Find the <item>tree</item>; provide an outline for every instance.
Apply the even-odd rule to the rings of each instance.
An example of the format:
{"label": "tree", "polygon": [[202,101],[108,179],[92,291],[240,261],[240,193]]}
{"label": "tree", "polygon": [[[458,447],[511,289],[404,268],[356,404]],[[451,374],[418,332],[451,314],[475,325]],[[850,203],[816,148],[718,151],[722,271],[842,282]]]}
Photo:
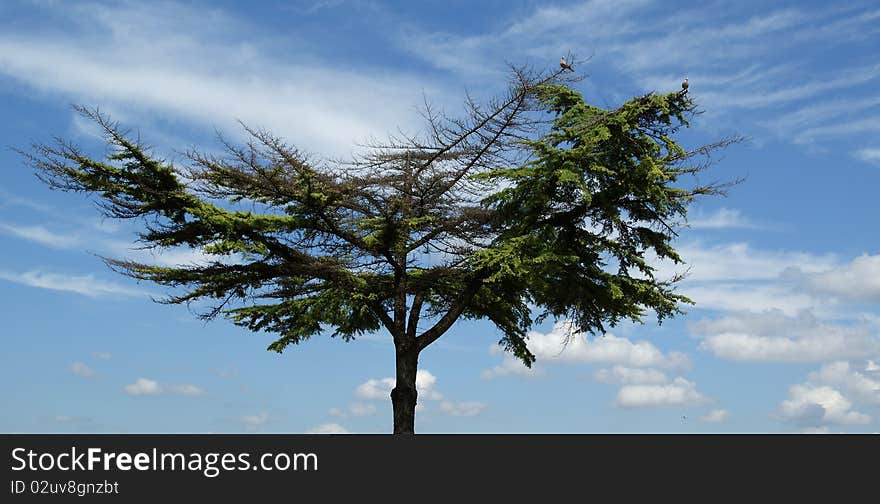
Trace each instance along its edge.
{"label": "tree", "polygon": [[696,110],[686,91],[639,96],[612,110],[589,105],[560,71],[544,73],[514,68],[507,94],[485,104],[468,98],[464,118],[452,118],[425,106],[426,132],[415,136],[400,134],[347,161],[316,160],[266,131],[244,127],[250,140],[241,146],[221,138],[226,154],[212,155],[195,150],[186,151],[184,167],[156,157],[150,149],[95,109],[76,108],[100,126],[111,149],[106,159],[94,159],[66,140],[37,145],[23,154],[40,179],[55,189],[93,194],[106,217],[143,220],[140,240],[148,249],[187,245],[216,258],[209,263],[167,267],[104,257],[112,270],[175,289],[161,302],[176,304],[209,298],[214,305],[200,316],[210,320],[222,314],[241,327],[278,335],[267,349],[279,352],[327,330],[347,341],[384,328],[393,338],[396,355],[396,384],[391,393],[394,433],[414,433],[418,356],[461,318],[488,319],[500,330],[500,345],[530,366],[536,359],[527,346],[527,332],[535,321],[548,317],[569,319],[573,331],[599,333],[623,319],[639,320],[649,308],[661,319],[676,314],[688,299],[674,292],[675,279],[657,278],[646,254],[681,262],[671,243],[679,221],[695,196],[720,192],[720,184],[681,186],[682,178],[705,169],[710,163],[692,161],[736,140],[732,139],[686,151],[672,138]]}

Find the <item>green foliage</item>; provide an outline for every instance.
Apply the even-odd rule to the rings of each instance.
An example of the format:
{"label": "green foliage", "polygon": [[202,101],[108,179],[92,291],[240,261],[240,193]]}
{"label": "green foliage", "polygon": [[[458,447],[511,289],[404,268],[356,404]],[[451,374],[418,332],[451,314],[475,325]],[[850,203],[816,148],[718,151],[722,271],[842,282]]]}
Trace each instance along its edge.
{"label": "green foliage", "polygon": [[[693,112],[695,104],[682,93],[640,96],[611,111],[587,105],[580,94],[565,86],[543,86],[539,99],[555,116],[550,131],[537,140],[526,142],[534,157],[529,163],[510,169],[491,170],[478,176],[506,187],[485,198],[484,203],[494,211],[493,225],[497,234],[492,246],[473,255],[474,268],[488,270],[487,283],[503,282],[542,310],[540,317],[568,318],[579,331],[601,333],[624,318],[639,322],[647,308],[655,311],[660,320],[680,312],[680,305],[691,301],[673,290],[675,279],[657,279],[647,256],[682,262],[671,243],[676,235],[672,223],[686,216],[687,205],[696,195],[714,192],[712,186],[684,189],[676,185],[681,177],[696,170],[681,163],[691,156],[671,138],[681,126],[687,126],[686,115]],[[508,344],[517,349],[524,349],[521,330],[505,329]],[[513,310],[522,310],[522,305],[507,305],[510,320],[514,320]],[[517,354],[527,365],[534,359],[523,350]]]}
{"label": "green foliage", "polygon": [[[499,344],[530,366],[536,357],[527,349],[527,334],[533,322],[531,305],[540,308],[539,317],[569,318],[576,330],[599,333],[625,319],[640,321],[646,310],[654,310],[660,319],[676,314],[688,299],[674,292],[675,279],[656,278],[649,256],[681,262],[672,244],[675,226],[695,196],[717,192],[717,186],[681,187],[682,178],[705,167],[686,164],[691,158],[727,144],[723,142],[687,152],[673,138],[695,109],[685,93],[640,96],[611,111],[589,105],[577,91],[558,81],[558,74],[534,81],[521,74],[510,95],[486,112],[474,105],[470,120],[441,124],[431,116],[432,142],[414,140],[378,150],[373,156],[346,168],[317,164],[269,134],[247,129],[253,140],[244,148],[228,144],[225,158],[188,152],[188,172],[157,158],[98,112],[79,109],[102,127],[113,150],[106,161],[95,161],[67,143],[39,147],[27,157],[41,178],[55,188],[96,194],[106,215],[125,219],[142,218],[146,226],[139,239],[148,247],[190,246],[216,258],[209,264],[165,267],[108,258],[107,264],[126,275],[184,291],[163,301],[182,304],[203,298],[219,301],[204,316],[226,315],[236,325],[277,335],[269,349],[278,352],[326,330],[347,340],[385,327],[401,349],[427,347],[460,318],[488,319],[503,333]],[[525,136],[541,119],[523,120],[529,114],[550,114],[553,120],[540,135]],[[241,211],[228,208],[244,201],[259,204],[264,211]],[[507,152],[529,153],[527,162],[508,162]],[[418,254],[423,247],[446,259],[438,263]],[[421,314],[434,325],[418,333]]]}

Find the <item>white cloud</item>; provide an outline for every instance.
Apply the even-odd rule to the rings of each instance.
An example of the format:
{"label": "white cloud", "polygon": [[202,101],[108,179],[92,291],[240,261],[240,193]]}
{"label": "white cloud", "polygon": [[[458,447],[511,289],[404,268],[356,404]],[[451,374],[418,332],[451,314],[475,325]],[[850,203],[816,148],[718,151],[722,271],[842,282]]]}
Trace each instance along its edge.
{"label": "white cloud", "polygon": [[[390,400],[390,394],[395,385],[395,379],[390,377],[379,379],[371,379],[357,386],[355,390],[355,396],[361,399],[370,400]],[[426,370],[418,370],[416,374],[416,388],[420,399],[439,400],[443,398],[441,394],[435,390],[435,385],[437,380],[435,376]]]}
{"label": "white cloud", "polygon": [[355,396],[361,399],[372,400],[389,399],[391,390],[394,388],[395,384],[394,378],[384,378],[382,379],[370,379],[362,384],[358,385],[355,391]]}
{"label": "white cloud", "polygon": [[458,416],[469,417],[478,415],[484,411],[487,406],[485,403],[477,402],[458,402],[442,401],[440,404],[440,411],[451,416]]}
{"label": "white cloud", "polygon": [[804,273],[798,268],[792,268],[787,274],[792,278],[802,280],[811,291],[853,301],[875,302],[880,301],[880,255],[873,255],[863,254],[846,264],[823,271]]}
{"label": "white cloud", "polygon": [[820,427],[831,424],[850,425],[870,423],[870,419],[868,415],[851,410],[852,402],[837,390],[829,386],[818,386],[810,384],[799,384],[792,386],[789,390],[789,398],[781,403],[777,416],[782,420],[806,427]]}
{"label": "white cloud", "polygon": [[669,384],[651,385],[644,384],[624,385],[617,393],[616,404],[621,407],[631,408],[642,407],[681,406],[701,403],[707,400],[703,395],[696,390],[696,384],[683,378],[679,377]]}
{"label": "white cloud", "polygon": [[[741,119],[733,113],[746,108],[750,110],[746,130],[759,126],[763,119],[793,113],[815,103],[827,103],[830,95],[865,96],[880,73],[877,65],[860,66],[856,60],[824,61],[825,75],[805,79],[804,66],[814,63],[810,49],[843,46],[876,33],[877,12],[864,9],[828,9],[769,8],[754,10],[746,17],[726,9],[666,11],[660,2],[591,0],[562,6],[541,6],[517,16],[515,21],[483,33],[464,37],[457,33],[426,33],[422,30],[410,30],[405,34],[406,47],[430,64],[475,78],[488,78],[500,72],[492,63],[509,59],[511,54],[520,54],[541,62],[551,62],[573,47],[598,47],[586,73],[599,66],[599,79],[611,73],[616,92],[599,91],[590,93],[605,101],[624,99],[639,92],[675,90],[684,75],[690,75],[691,92],[710,114],[726,115],[724,125]],[[842,137],[853,116],[867,119],[875,132],[880,124],[864,107],[841,107],[844,113],[830,121],[805,115],[797,128],[786,124],[779,136],[787,140],[801,141],[805,131],[824,126],[824,135]]]}
{"label": "white cloud", "polygon": [[416,387],[420,398],[432,400],[442,400],[443,396],[435,388],[437,378],[427,370],[418,370],[416,376]]}
{"label": "white cloud", "polygon": [[880,163],[880,148],[864,148],[859,150],[855,154],[856,158],[866,162],[875,163]]}
{"label": "white cloud", "polygon": [[724,422],[728,418],[729,412],[725,409],[715,409],[700,417],[700,421],[711,423],[719,423]]}
{"label": "white cloud", "polygon": [[695,229],[728,229],[732,228],[751,229],[755,229],[759,227],[743,216],[740,210],[734,209],[720,208],[716,212],[709,214],[696,214],[688,219],[688,227]]}
{"label": "white cloud", "polygon": [[777,280],[781,274],[793,266],[797,266],[806,272],[818,272],[830,269],[839,263],[834,255],[816,255],[802,252],[772,251],[756,249],[743,242],[714,245],[709,246],[696,242],[682,245],[677,249],[684,260],[686,267],[677,266],[667,261],[657,264],[659,274],[663,277],[670,277],[687,269],[688,273],[687,282],[708,281],[732,281]]}
{"label": "white cloud", "polygon": [[595,372],[594,376],[597,381],[608,384],[619,384],[623,385],[634,384],[660,384],[668,382],[668,377],[661,371],[654,369],[633,368],[617,365],[609,369],[600,369]]}
{"label": "white cloud", "polygon": [[[807,293],[794,291],[786,286],[770,284],[738,283],[713,282],[700,285],[683,284],[679,292],[694,301],[693,310],[747,311],[760,307],[764,309],[776,309],[788,315],[794,315],[817,305],[815,297]],[[822,309],[829,310],[833,304],[829,303]]]}
{"label": "white cloud", "polygon": [[857,371],[848,361],[835,361],[822,366],[819,371],[811,374],[809,378],[809,382],[825,384],[840,388],[860,400],[870,404],[880,405],[880,379],[875,379]]}
{"label": "white cloud", "polygon": [[133,383],[125,386],[124,390],[126,394],[134,396],[167,394],[166,393],[189,396],[197,396],[205,394],[205,390],[192,384],[178,385],[163,385],[156,381],[144,378],[139,378]]}
{"label": "white cloud", "polygon": [[712,320],[706,320],[691,325],[692,332],[702,339],[699,347],[721,358],[738,361],[789,362],[824,362],[836,360],[861,359],[880,355],[880,339],[863,325],[855,326],[832,325],[821,322],[808,312],[803,312],[796,316],[788,316],[778,310],[757,313],[743,312]]}
{"label": "white cloud", "polygon": [[340,425],[335,423],[325,423],[308,430],[305,434],[351,434],[347,429]]}
{"label": "white cloud", "polygon": [[877,363],[872,360],[868,360],[866,365],[865,367],[865,371],[874,373],[875,372],[880,372],[880,367]]}
{"label": "white cloud", "polygon": [[124,297],[147,296],[147,292],[99,279],[92,275],[71,275],[43,272],[38,270],[34,270],[22,273],[18,273],[0,270],[0,279],[32,287],[75,293],[90,297]]}
{"label": "white cloud", "polygon": [[85,364],[81,362],[73,362],[70,367],[70,371],[77,376],[88,377],[94,376],[97,373]]}
{"label": "white cloud", "polygon": [[92,354],[94,358],[101,360],[108,360],[112,359],[112,354],[108,352],[95,352]]}
{"label": "white cloud", "polygon": [[681,352],[672,352],[664,353],[651,343],[646,341],[631,341],[626,338],[608,334],[601,336],[589,336],[584,334],[571,332],[571,325],[566,322],[555,323],[553,330],[547,333],[529,332],[527,345],[539,361],[555,361],[571,363],[601,363],[616,364],[629,367],[647,367],[667,369],[682,369],[689,367],[689,358]]}
{"label": "white cloud", "polygon": [[498,377],[515,375],[525,377],[534,377],[543,374],[543,369],[534,364],[530,367],[525,366],[521,360],[506,352],[500,346],[492,344],[488,352],[492,355],[502,354],[502,359],[501,363],[489,369],[481,371],[481,378],[488,380]]}
{"label": "white cloud", "polygon": [[139,378],[133,383],[125,386],[124,390],[126,394],[135,396],[144,395],[156,395],[160,394],[162,390],[158,382],[144,378]]}
{"label": "white cloud", "polygon": [[22,226],[0,223],[0,230],[8,234],[54,248],[64,249],[78,246],[82,244],[80,238],[76,236],[66,235],[51,231],[42,226]]}
{"label": "white cloud", "polygon": [[[292,61],[273,56],[273,43],[255,26],[250,28],[234,16],[175,3],[161,3],[116,5],[110,17],[106,6],[88,4],[63,7],[60,14],[76,20],[81,30],[71,27],[64,32],[8,32],[0,37],[0,72],[40,90],[76,100],[99,104],[141,124],[146,116],[185,120],[206,126],[233,127],[235,119],[267,128],[296,142],[306,150],[340,154],[350,151],[354,142],[391,130],[413,116],[411,108],[421,102],[421,91],[432,87],[430,83],[414,73],[358,69],[301,55]],[[299,43],[292,38],[284,41],[288,53]]]}
{"label": "white cloud", "polygon": [[96,250],[107,255],[165,266],[204,265],[216,260],[231,262],[235,259],[228,256],[214,256],[204,253],[201,249],[180,247],[152,249],[141,249],[134,243],[95,235],[96,230],[100,230],[107,225],[89,221],[80,223],[75,234],[64,234],[49,230],[41,226],[23,226],[0,223],[0,230],[17,237],[54,248],[61,249],[85,249]]}

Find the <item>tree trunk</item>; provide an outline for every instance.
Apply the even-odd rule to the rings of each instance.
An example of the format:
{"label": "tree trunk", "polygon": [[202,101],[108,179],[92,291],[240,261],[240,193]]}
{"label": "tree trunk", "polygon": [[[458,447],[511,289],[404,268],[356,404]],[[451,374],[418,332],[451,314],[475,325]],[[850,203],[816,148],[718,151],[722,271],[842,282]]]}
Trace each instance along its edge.
{"label": "tree trunk", "polygon": [[393,434],[414,434],[415,410],[417,401],[416,378],[418,362],[418,352],[412,344],[406,348],[396,348],[396,385],[391,392],[391,396],[393,408]]}

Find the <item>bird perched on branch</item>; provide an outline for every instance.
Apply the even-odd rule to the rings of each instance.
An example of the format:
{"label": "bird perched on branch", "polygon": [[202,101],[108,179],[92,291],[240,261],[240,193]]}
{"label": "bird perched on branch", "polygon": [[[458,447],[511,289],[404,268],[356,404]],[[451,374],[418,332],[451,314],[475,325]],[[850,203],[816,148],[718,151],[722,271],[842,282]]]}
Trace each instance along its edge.
{"label": "bird perched on branch", "polygon": [[686,76],[681,85],[682,87],[682,94],[686,93],[688,91],[689,85],[688,79]]}
{"label": "bird perched on branch", "polygon": [[563,55],[560,60],[560,67],[564,70],[568,70],[572,72],[574,72],[574,70],[572,66],[567,62],[565,57]]}

